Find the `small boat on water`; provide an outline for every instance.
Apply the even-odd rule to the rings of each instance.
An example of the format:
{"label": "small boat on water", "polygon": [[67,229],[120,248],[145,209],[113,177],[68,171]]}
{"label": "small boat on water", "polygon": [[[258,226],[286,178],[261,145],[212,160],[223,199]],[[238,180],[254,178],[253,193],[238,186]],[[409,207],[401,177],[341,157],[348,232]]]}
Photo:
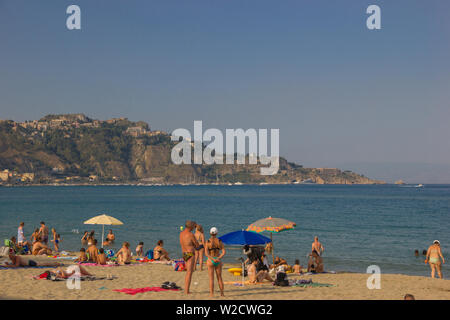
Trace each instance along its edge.
{"label": "small boat on water", "polygon": [[422,188],[425,186],[423,184],[419,184],[414,187],[418,188]]}

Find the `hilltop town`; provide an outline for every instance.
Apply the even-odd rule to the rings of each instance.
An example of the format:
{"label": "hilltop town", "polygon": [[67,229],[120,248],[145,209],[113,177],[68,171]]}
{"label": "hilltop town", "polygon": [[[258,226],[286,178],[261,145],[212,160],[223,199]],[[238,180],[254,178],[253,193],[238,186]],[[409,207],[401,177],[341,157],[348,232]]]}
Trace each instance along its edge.
{"label": "hilltop town", "polygon": [[328,184],[377,184],[385,182],[373,180],[350,171],[342,171],[336,168],[307,168],[280,158],[280,171],[274,176],[260,176],[259,171],[260,165],[231,165],[174,165],[170,159],[171,149],[174,145],[168,133],[151,129],[147,123],[142,121],[134,122],[124,118],[117,118],[106,120],[91,119],[83,114],[68,114],[66,115],[48,115],[41,119],[21,122],[0,119],[0,185],[61,184],[239,184],[243,183],[262,184],[293,184],[305,183]]}

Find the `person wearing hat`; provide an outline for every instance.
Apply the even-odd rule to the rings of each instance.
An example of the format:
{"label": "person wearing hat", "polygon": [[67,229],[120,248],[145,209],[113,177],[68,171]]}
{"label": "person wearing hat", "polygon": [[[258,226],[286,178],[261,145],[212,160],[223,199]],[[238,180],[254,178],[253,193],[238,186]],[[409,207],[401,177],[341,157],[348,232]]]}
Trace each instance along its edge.
{"label": "person wearing hat", "polygon": [[441,265],[441,260],[439,259],[442,259],[442,263],[445,263],[445,260],[442,254],[439,240],[434,240],[433,244],[429,247],[427,252],[426,257],[425,263],[429,263],[431,270],[431,277],[435,279],[435,272],[437,271],[439,278],[443,279],[442,278]]}
{"label": "person wearing hat", "polygon": [[210,296],[213,297],[214,295],[214,274],[216,274],[221,294],[221,296],[224,296],[224,285],[222,277],[222,264],[221,260],[226,253],[224,246],[221,240],[217,238],[218,231],[216,227],[211,227],[210,232],[211,238],[207,242],[205,246],[205,254],[207,258],[207,263],[209,278]]}

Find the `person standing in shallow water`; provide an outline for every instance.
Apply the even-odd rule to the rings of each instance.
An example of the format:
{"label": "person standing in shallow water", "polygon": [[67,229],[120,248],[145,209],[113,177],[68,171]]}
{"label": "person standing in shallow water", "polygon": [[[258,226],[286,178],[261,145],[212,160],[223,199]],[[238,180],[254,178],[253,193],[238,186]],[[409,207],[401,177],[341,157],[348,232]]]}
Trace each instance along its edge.
{"label": "person standing in shallow water", "polygon": [[188,220],[185,225],[185,229],[180,232],[180,243],[182,251],[183,259],[185,262],[186,269],[185,282],[185,294],[190,294],[190,286],[193,270],[194,272],[195,254],[195,249],[199,247],[199,245],[192,231],[195,228],[196,224],[195,222]]}
{"label": "person standing in shallow water", "polygon": [[222,277],[222,264],[221,260],[226,253],[224,246],[221,240],[217,238],[218,231],[216,227],[212,227],[210,231],[211,238],[206,242],[205,249],[205,254],[207,258],[207,263],[209,278],[210,296],[213,297],[214,295],[214,274],[216,274],[221,294],[221,296],[224,296],[224,285]]}
{"label": "person standing in shallow water", "polygon": [[440,242],[436,239],[430,247],[429,247],[427,251],[425,263],[429,263],[431,270],[431,277],[435,279],[435,272],[437,271],[439,278],[443,279],[442,275],[441,266],[441,260],[439,259],[442,259],[442,263],[445,263],[445,260],[443,256],[441,251]]}

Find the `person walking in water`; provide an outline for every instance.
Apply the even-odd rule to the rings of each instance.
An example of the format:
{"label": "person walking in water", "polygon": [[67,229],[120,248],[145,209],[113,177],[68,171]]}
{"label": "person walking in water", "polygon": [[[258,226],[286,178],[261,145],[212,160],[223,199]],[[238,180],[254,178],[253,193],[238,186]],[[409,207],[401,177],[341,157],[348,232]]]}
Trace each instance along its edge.
{"label": "person walking in water", "polygon": [[221,295],[224,296],[224,285],[222,277],[222,264],[221,260],[226,253],[224,246],[221,240],[217,238],[218,231],[216,227],[211,227],[210,232],[211,238],[206,242],[205,249],[205,254],[207,258],[207,263],[209,278],[210,296],[213,297],[214,295],[214,274],[216,274]]}
{"label": "person walking in water", "polygon": [[319,242],[318,236],[315,236],[314,241],[312,244],[312,248],[311,252],[312,252],[316,251],[318,255],[322,255],[324,249],[323,245]]}
{"label": "person walking in water", "polygon": [[199,245],[192,231],[195,228],[196,224],[195,222],[188,220],[186,222],[184,230],[180,232],[180,243],[182,251],[183,259],[185,262],[186,269],[185,282],[185,294],[190,294],[189,290],[193,271],[194,271],[195,255],[195,251],[199,246]]}
{"label": "person walking in water", "polygon": [[431,270],[431,277],[435,279],[435,276],[436,270],[440,279],[444,278],[442,276],[441,265],[441,260],[439,259],[442,259],[442,263],[445,263],[445,260],[442,254],[439,240],[434,240],[433,244],[429,247],[427,251],[425,263],[429,263]]}

